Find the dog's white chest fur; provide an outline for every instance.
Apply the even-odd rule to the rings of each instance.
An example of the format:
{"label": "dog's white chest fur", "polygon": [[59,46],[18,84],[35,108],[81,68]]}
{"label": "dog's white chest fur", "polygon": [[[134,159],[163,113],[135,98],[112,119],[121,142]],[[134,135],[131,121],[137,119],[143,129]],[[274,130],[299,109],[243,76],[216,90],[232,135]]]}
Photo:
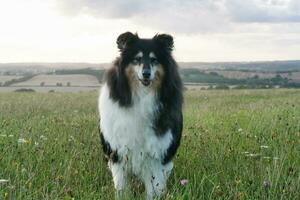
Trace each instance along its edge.
{"label": "dog's white chest fur", "polygon": [[[99,103],[100,119],[101,130],[105,139],[108,141],[112,149],[117,151],[118,155],[122,161],[121,162],[128,172],[138,176],[145,176],[149,171],[156,170],[155,168],[161,168],[161,161],[172,140],[172,135],[170,131],[160,137],[156,135],[153,129],[153,120],[159,105],[154,92],[147,91],[147,88],[138,90],[138,92],[133,95],[133,105],[130,107],[120,107],[118,103],[112,100],[109,96],[109,90],[106,84],[102,88]],[[171,164],[166,168],[172,168]]]}

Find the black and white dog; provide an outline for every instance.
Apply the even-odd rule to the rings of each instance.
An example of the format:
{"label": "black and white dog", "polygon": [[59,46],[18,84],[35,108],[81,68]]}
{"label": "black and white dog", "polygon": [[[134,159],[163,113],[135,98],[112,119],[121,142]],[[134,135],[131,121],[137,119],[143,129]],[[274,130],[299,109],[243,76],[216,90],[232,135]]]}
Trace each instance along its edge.
{"label": "black and white dog", "polygon": [[152,199],[161,196],[165,190],[167,179],[173,167],[172,159],[175,154],[180,143],[182,128],[182,105],[183,101],[181,80],[178,72],[177,65],[171,54],[173,49],[173,40],[172,36],[165,34],[159,34],[150,39],[140,39],[137,34],[127,32],[120,35],[117,40],[117,44],[120,51],[120,55],[115,61],[112,67],[107,71],[99,99],[100,125],[101,132],[100,135],[104,153],[109,160],[108,164],[112,174],[117,196],[123,196],[130,177],[135,176],[144,183],[147,194],[147,199]]}

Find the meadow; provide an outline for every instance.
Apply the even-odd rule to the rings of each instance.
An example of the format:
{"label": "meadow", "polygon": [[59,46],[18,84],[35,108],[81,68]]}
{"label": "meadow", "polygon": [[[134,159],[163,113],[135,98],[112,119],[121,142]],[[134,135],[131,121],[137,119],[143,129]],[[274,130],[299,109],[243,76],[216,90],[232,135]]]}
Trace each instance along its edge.
{"label": "meadow", "polygon": [[[174,160],[175,166],[168,182],[168,191],[163,199],[271,199],[300,199],[300,90],[290,89],[272,89],[268,90],[213,90],[185,91],[184,120],[184,126],[182,144]],[[101,150],[98,129],[97,92],[84,92],[80,93],[0,93],[0,199],[26,200],[37,199],[101,199],[106,200],[114,199],[114,191],[110,173],[105,162]],[[142,199],[143,195],[142,187],[137,194],[132,194],[131,198]]]}

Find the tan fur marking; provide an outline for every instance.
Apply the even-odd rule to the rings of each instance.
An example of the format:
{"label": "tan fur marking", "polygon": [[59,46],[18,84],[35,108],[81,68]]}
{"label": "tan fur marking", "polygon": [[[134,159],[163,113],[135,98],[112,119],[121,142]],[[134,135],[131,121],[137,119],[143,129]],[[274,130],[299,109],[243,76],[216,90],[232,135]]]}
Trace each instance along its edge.
{"label": "tan fur marking", "polygon": [[154,81],[153,79],[153,84],[152,86],[154,90],[158,90],[160,89],[164,74],[164,70],[162,66],[163,65],[158,65],[157,68],[157,72],[156,70]]}
{"label": "tan fur marking", "polygon": [[134,66],[130,64],[129,64],[125,70],[126,75],[128,79],[130,85],[132,89],[136,89],[138,86],[138,81],[135,75]]}

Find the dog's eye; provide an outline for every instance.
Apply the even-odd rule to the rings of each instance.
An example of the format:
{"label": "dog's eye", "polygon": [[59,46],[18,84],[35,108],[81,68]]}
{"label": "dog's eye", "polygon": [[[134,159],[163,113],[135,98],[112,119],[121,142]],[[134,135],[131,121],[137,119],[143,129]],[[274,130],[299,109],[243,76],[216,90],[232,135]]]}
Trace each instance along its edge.
{"label": "dog's eye", "polygon": [[133,59],[133,63],[136,64],[137,64],[141,62],[141,57],[136,57]]}
{"label": "dog's eye", "polygon": [[158,64],[158,60],[157,59],[152,57],[151,59],[150,57],[150,62],[155,65]]}

